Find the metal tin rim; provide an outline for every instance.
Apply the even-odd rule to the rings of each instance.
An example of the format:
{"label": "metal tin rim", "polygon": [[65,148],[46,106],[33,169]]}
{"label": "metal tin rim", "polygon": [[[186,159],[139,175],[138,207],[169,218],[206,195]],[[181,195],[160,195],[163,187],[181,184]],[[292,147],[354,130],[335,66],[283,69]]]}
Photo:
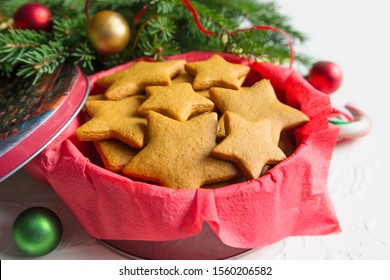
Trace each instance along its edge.
{"label": "metal tin rim", "polygon": [[[131,260],[148,260],[150,259],[140,257],[123,251],[120,249],[114,246],[103,240],[99,239],[97,239],[99,242],[112,251],[117,254]],[[238,258],[249,254],[256,250],[257,249],[246,249],[248,250],[244,251],[241,253],[234,254],[225,258],[221,258],[221,260],[233,260]]]}
{"label": "metal tin rim", "polygon": [[40,153],[53,141],[60,135],[78,114],[82,108],[88,96],[90,90],[90,86],[89,81],[86,75],[77,67],[78,73],[83,78],[85,82],[86,87],[84,96],[79,105],[66,122],[38,149],[22,162],[16,166],[10,171],[2,177],[0,178],[0,182],[1,182],[13,174],[28,163],[30,161],[34,158]]}

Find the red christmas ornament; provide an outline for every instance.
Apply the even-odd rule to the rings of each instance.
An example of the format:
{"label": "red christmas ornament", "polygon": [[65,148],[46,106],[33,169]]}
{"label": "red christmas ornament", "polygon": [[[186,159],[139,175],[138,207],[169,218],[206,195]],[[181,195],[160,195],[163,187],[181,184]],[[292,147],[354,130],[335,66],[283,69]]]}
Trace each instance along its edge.
{"label": "red christmas ornament", "polygon": [[34,2],[30,2],[23,5],[18,9],[14,15],[14,29],[28,29],[39,30],[50,31],[52,27],[52,14],[50,10],[45,6],[39,3]]}
{"label": "red christmas ornament", "polygon": [[340,67],[336,64],[332,62],[326,61],[322,61],[315,63],[309,73],[307,78],[310,84],[315,88],[327,94],[331,94],[337,90],[341,84],[342,80],[342,71]]}

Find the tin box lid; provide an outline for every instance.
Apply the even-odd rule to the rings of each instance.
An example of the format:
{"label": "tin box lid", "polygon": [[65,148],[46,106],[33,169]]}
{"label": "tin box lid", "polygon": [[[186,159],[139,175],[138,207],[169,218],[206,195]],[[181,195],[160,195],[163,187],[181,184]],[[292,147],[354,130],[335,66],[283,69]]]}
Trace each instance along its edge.
{"label": "tin box lid", "polygon": [[76,65],[63,65],[52,74],[43,76],[34,86],[30,80],[17,78],[0,80],[0,182],[2,181],[22,167],[38,154],[46,147],[62,132],[78,113],[84,104],[89,92],[89,86],[88,79]]}

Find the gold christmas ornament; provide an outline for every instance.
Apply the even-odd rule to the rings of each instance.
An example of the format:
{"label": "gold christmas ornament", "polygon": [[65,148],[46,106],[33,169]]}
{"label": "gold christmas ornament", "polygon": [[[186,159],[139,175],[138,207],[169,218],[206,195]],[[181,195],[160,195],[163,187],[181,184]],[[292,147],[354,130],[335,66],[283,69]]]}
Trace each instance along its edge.
{"label": "gold christmas ornament", "polygon": [[8,17],[4,10],[0,7],[0,31],[5,29],[9,27],[9,26],[12,22],[12,20],[10,19],[8,19]]}
{"label": "gold christmas ornament", "polygon": [[7,16],[4,10],[0,7],[0,23],[1,23],[7,20],[8,17]]}
{"label": "gold christmas ornament", "polygon": [[87,36],[89,40],[95,49],[97,51],[101,53],[110,54],[118,52],[124,49],[127,45],[130,39],[131,32],[129,26],[127,22],[123,16],[115,12],[109,10],[105,10],[97,13],[89,20],[87,28]]}

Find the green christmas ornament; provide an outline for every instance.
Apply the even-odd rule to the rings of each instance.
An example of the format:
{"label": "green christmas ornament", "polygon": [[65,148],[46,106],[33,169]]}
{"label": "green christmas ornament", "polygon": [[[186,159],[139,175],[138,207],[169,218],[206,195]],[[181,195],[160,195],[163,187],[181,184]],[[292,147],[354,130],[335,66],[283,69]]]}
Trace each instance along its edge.
{"label": "green christmas ornament", "polygon": [[52,210],[42,207],[33,207],[23,211],[23,212],[18,215],[13,225],[12,234],[15,245],[21,251],[27,255],[35,257],[42,256],[51,252],[56,248],[61,240],[63,231],[61,222],[57,215]]}

